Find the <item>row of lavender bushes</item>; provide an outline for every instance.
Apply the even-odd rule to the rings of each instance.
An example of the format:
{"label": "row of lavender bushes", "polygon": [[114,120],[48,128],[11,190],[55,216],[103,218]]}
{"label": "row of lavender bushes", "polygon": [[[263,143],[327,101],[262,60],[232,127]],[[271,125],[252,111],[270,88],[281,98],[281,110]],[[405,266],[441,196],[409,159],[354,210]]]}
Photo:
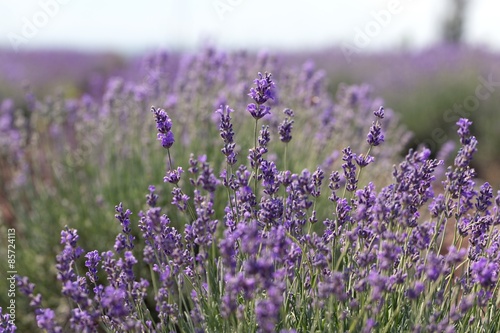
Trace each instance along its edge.
{"label": "row of lavender bushes", "polygon": [[[498,186],[498,148],[500,141],[497,129],[500,121],[496,114],[496,106],[500,101],[500,72],[497,65],[499,58],[498,54],[481,48],[474,48],[464,45],[448,45],[444,44],[418,51],[408,50],[388,51],[372,54],[358,53],[346,57],[339,48],[300,54],[287,54],[282,56],[288,64],[295,65],[312,58],[319,67],[325,70],[329,92],[334,95],[340,82],[355,84],[363,82],[373,85],[375,95],[383,96],[387,103],[402,115],[402,121],[415,134],[406,147],[416,147],[422,141],[433,151],[437,151],[449,140],[454,138],[453,124],[461,117],[472,119],[474,129],[482,144],[473,163],[480,177],[490,179]],[[24,82],[29,81],[34,92],[39,96],[53,93],[57,87],[64,85],[65,96],[74,97],[86,93],[99,98],[103,95],[106,78],[113,74],[135,79],[143,77],[139,67],[141,62],[139,57],[129,59],[110,54],[93,55],[68,52],[35,52],[15,54],[0,50],[0,100],[6,97],[14,98],[17,106],[25,105],[19,93]],[[479,76],[487,80],[491,78],[492,85],[481,92],[491,93],[470,111],[465,110],[463,105],[467,98],[475,95],[476,89],[481,83]],[[463,110],[449,113],[457,106]]]}
{"label": "row of lavender bushes", "polygon": [[[364,82],[373,86],[377,95],[383,96],[387,104],[392,106],[401,116],[402,121],[414,135],[407,147],[415,147],[424,142],[433,152],[437,151],[450,140],[455,140],[454,123],[461,117],[466,117],[473,122],[473,128],[481,144],[481,149],[477,152],[473,165],[481,178],[490,179],[496,186],[500,186],[499,169],[500,162],[498,158],[500,139],[497,129],[500,125],[497,106],[500,102],[500,69],[498,65],[500,58],[499,54],[486,48],[452,44],[441,44],[427,49],[416,51],[412,50],[386,51],[367,55],[363,53],[351,55],[349,63],[341,52],[335,49],[303,55],[305,57],[314,59],[318,66],[325,69],[330,83],[330,91],[334,92],[339,82],[355,83]],[[475,103],[474,98],[480,86],[480,93],[484,96]],[[293,60],[303,59],[296,55]],[[490,82],[485,86],[484,81]]]}
{"label": "row of lavender bushes", "polygon": [[[44,242],[51,247],[50,231],[66,223],[79,229],[86,247],[99,250],[86,254],[78,248],[76,230],[66,228],[61,235],[65,249],[57,258],[56,273],[72,306],[53,298],[59,324],[68,318],[73,330],[122,330],[240,331],[293,329],[325,331],[366,330],[466,331],[471,328],[497,331],[498,314],[494,312],[498,294],[498,232],[492,227],[498,223],[498,197],[492,208],[493,192],[487,182],[479,187],[473,181],[474,172],[469,165],[478,141],[469,132],[470,121],[462,119],[458,122],[462,147],[440,186],[433,175],[441,162],[430,158],[428,150],[413,152],[393,171],[394,180],[387,177],[404,133],[378,106],[383,102],[369,99],[368,87],[341,87],[336,103],[331,102],[321,86],[322,72],[314,72],[308,63],[299,75],[285,72],[265,56],[259,66],[275,69],[281,79],[273,93],[271,80],[264,75],[250,94],[255,106],[248,106],[248,72],[232,82],[229,76],[236,66],[220,69],[232,57],[241,61],[243,70],[253,71],[254,58],[245,63],[243,55],[226,55],[209,50],[202,56],[186,60],[173,88],[163,55],[151,62],[145,81],[137,85],[113,80],[101,106],[84,97],[81,101],[47,100],[41,102],[28,95],[32,110],[28,119],[9,118],[3,163],[20,166],[8,186],[27,215],[21,230],[23,248],[39,266],[27,261],[22,272],[41,275],[42,294],[54,287],[46,277],[52,258],[44,258]],[[123,233],[115,241],[114,253],[105,252],[112,226],[106,224],[107,186],[118,186],[118,196],[134,196],[147,187],[138,183],[157,167],[161,174],[167,165],[165,199],[160,205],[152,187],[148,196],[148,210],[140,216],[139,229],[131,225],[129,214],[120,204],[116,209]],[[20,290],[30,295],[39,324],[49,331],[59,329],[26,279],[20,279]],[[163,146],[169,149],[163,155],[153,143],[154,121],[146,121],[147,99],[165,107],[174,124],[162,110],[153,109]],[[445,225],[457,220],[452,243],[444,245],[442,235]],[[207,102],[212,93],[218,105],[235,105],[234,113]],[[188,87],[183,78],[191,82],[202,77],[201,83]],[[82,283],[86,278],[78,270],[88,271],[88,288]],[[100,261],[106,274],[96,276]],[[373,167],[369,155],[374,155],[378,168]],[[441,195],[433,195],[433,187],[440,187]],[[83,203],[95,200],[92,210]],[[16,115],[12,104],[6,114]],[[161,216],[161,206],[168,214]]]}
{"label": "row of lavender bushes", "polygon": [[135,66],[127,59],[117,54],[109,53],[85,53],[74,51],[52,50],[16,52],[0,49],[0,99],[10,98],[14,100],[17,105],[24,105],[23,94],[28,87],[35,93],[41,96],[51,94],[58,90],[62,90],[68,97],[75,97],[84,92],[95,97],[102,96],[108,78],[113,75],[119,75],[132,76],[130,70]]}

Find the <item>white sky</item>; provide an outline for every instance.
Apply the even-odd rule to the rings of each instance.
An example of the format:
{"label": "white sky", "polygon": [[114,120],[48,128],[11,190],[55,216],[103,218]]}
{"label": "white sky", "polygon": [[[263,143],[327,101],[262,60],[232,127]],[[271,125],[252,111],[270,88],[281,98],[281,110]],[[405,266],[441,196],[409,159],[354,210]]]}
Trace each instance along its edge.
{"label": "white sky", "polygon": [[[272,0],[144,0],[140,1],[96,0],[0,0],[0,48],[13,48],[9,38],[18,38],[18,50],[55,47],[88,50],[110,50],[130,53],[163,47],[187,49],[200,46],[208,39],[212,45],[233,48],[297,49],[330,47],[344,43],[354,44],[358,31],[377,27],[373,12],[387,11],[391,2],[399,3],[399,10],[391,14],[387,24],[371,34],[368,38],[367,45],[362,45],[362,50],[377,50],[395,47],[425,47],[439,41],[439,31],[449,0]],[[466,40],[473,44],[485,45],[496,50],[500,50],[500,2],[493,0],[469,0]],[[48,7],[49,14],[45,13],[43,7]]]}

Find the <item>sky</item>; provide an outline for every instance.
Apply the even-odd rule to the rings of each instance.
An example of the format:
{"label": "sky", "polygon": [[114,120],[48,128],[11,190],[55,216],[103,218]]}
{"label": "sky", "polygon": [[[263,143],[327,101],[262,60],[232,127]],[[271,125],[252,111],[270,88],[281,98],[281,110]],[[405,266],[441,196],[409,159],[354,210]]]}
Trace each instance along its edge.
{"label": "sky", "polygon": [[[448,0],[311,0],[148,0],[136,1],[100,0],[0,0],[0,48],[12,49],[18,51],[41,48],[58,48],[91,51],[112,51],[124,53],[135,53],[162,48],[173,49],[192,49],[208,44],[222,48],[237,49],[295,50],[307,50],[333,47],[356,48],[359,52],[399,48],[424,48],[439,42],[441,24],[447,13]],[[498,17],[500,2],[492,0],[469,0],[465,38],[468,43],[500,51],[500,21]]]}

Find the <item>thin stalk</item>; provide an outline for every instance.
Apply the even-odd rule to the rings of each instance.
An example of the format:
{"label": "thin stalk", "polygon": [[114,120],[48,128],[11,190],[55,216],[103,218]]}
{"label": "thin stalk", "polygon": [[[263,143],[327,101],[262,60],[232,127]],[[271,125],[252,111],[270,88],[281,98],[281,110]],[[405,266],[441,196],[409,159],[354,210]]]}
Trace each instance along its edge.
{"label": "thin stalk", "polygon": [[[258,168],[257,161],[254,161],[254,192],[257,199],[257,191],[258,173]],[[255,119],[254,136],[254,153],[257,154],[257,143],[258,123],[258,119]]]}
{"label": "thin stalk", "polygon": [[[187,208],[190,216],[193,222],[196,218],[196,215],[192,206],[191,202],[188,202]],[[168,159],[169,165],[169,169],[170,171],[173,170],[173,166],[170,151],[170,149],[167,149]],[[185,194],[177,183],[173,185],[181,190],[181,194]]]}

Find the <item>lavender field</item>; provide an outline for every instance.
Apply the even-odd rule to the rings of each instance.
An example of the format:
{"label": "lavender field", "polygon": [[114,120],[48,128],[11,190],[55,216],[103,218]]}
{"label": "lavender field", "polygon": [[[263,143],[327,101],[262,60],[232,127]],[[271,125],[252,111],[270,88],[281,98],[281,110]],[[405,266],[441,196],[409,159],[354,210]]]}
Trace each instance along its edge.
{"label": "lavender field", "polygon": [[[132,59],[111,55],[86,55],[71,53],[0,54],[0,198],[0,229],[4,240],[16,239],[16,277],[1,280],[2,291],[15,284],[15,312],[7,294],[0,294],[0,332],[495,332],[500,331],[499,293],[500,251],[500,194],[498,114],[500,74],[495,65],[500,56],[482,50],[443,46],[416,53],[383,53],[355,57],[349,64],[339,50],[294,54],[224,52],[210,47],[193,53],[160,52]],[[8,243],[0,249],[1,256],[8,257]],[[9,271],[8,262],[2,260],[2,271]]]}

